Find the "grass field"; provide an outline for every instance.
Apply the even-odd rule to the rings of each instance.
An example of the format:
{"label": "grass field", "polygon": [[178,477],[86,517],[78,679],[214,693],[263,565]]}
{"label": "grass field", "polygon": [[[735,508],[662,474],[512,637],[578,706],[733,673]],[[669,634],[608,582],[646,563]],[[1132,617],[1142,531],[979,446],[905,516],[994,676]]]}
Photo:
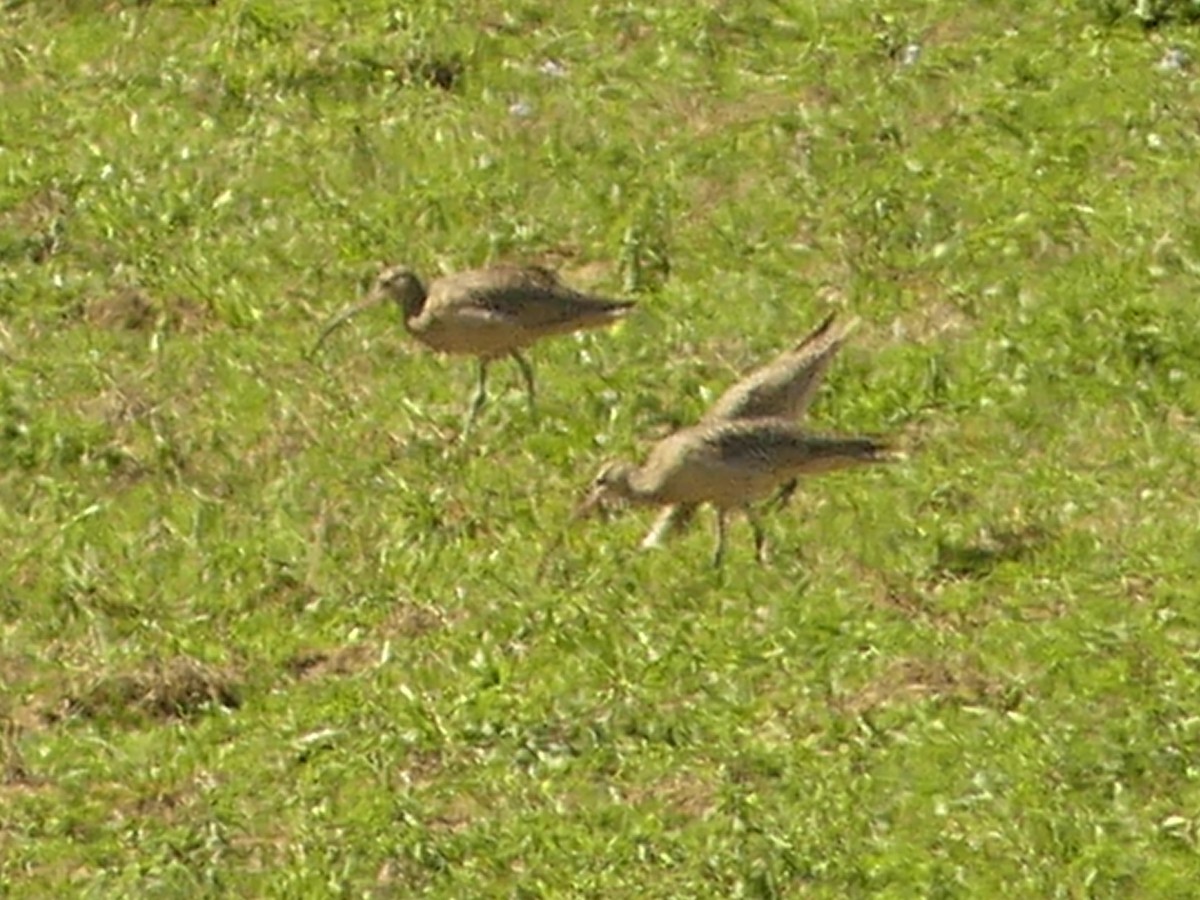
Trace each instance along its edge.
{"label": "grass field", "polygon": [[[8,2],[0,17],[0,888],[3,896],[1192,897],[1200,880],[1200,520],[1197,462],[1200,406],[1200,74],[1193,4],[1097,2],[649,2],[74,2]],[[894,434],[911,453],[902,466],[812,479],[768,525],[773,561],[757,567],[745,523],[736,521],[724,570],[713,571],[710,514],[663,553],[637,550],[650,510],[572,527],[539,581],[537,565],[597,468],[694,419],[737,374],[787,346],[831,310],[864,318],[813,407],[814,430]],[[641,302],[626,326],[537,346],[542,417],[532,425],[514,367],[495,367],[492,399],[469,442],[456,441],[474,366],[419,350],[391,308],[359,317],[310,362],[303,355],[328,315],[356,298],[382,262],[406,262],[428,275],[496,261],[548,263],[575,285]]]}

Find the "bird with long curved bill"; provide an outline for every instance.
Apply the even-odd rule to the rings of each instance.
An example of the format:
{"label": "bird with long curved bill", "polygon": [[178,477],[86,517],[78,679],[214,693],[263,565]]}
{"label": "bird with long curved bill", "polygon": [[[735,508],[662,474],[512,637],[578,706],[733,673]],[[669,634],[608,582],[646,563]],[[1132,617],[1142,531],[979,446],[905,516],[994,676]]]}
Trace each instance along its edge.
{"label": "bird with long curved bill", "polygon": [[478,379],[464,427],[464,435],[468,433],[487,399],[486,382],[489,363],[504,356],[512,359],[519,368],[527,390],[531,413],[536,415],[536,389],[533,368],[522,351],[544,337],[609,326],[626,316],[634,307],[634,301],[610,299],[587,294],[566,286],[553,271],[537,266],[500,265],[469,270],[437,278],[426,286],[412,270],[404,266],[385,267],[364,300],[339,312],[327,323],[309,355],[319,350],[329,336],[358,313],[391,300],[401,307],[407,332],[430,349],[449,354],[475,356],[478,361]]}

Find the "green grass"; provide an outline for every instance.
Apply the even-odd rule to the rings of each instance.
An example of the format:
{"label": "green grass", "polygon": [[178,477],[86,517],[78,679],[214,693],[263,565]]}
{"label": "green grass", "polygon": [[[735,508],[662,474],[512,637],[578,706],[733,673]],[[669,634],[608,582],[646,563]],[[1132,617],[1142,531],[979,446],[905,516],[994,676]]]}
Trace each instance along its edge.
{"label": "green grass", "polygon": [[[1200,615],[1197,611],[1200,213],[1195,69],[1158,66],[1170,47],[1200,58],[1192,4],[917,2],[584,3],[46,2],[0,11],[0,894],[15,896],[1191,897],[1200,878]],[[794,340],[831,309],[864,318],[812,410],[815,429],[895,433],[912,453],[901,467],[815,479],[769,524],[773,564],[755,566],[747,527],[738,521],[724,571],[712,571],[709,517],[662,554],[637,551],[648,511],[574,527],[538,580],[538,565],[598,465],[694,419],[737,373]],[[303,355],[327,316],[353,299],[383,260],[434,273],[502,260],[551,263],[573,283],[642,301],[625,327],[537,346],[542,418],[532,427],[514,369],[496,366],[492,401],[466,447],[454,441],[473,381],[472,365],[419,351],[390,309],[356,319],[311,363]]]}

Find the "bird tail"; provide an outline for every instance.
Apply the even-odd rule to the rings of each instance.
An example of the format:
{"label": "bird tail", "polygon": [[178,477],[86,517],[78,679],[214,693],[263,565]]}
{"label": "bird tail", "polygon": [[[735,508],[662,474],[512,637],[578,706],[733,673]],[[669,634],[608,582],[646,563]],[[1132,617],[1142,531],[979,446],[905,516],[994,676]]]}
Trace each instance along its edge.
{"label": "bird tail", "polygon": [[589,296],[584,303],[578,304],[565,312],[560,321],[546,328],[546,333],[574,331],[610,326],[623,320],[635,307],[637,301],[619,300]]}
{"label": "bird tail", "polygon": [[636,301],[630,300],[613,300],[605,298],[598,298],[599,302],[600,310],[612,318],[618,318],[628,314],[633,310],[636,305]]}
{"label": "bird tail", "polygon": [[836,313],[831,313],[793,348],[792,354],[801,353],[815,355],[825,353],[835,349],[845,342],[853,331],[861,324],[861,318],[854,316],[838,326]]}
{"label": "bird tail", "polygon": [[889,440],[874,437],[863,436],[850,438],[812,438],[809,447],[812,454],[812,462],[805,468],[809,471],[829,471],[864,464],[875,464],[899,462],[907,459],[907,455],[895,447]]}

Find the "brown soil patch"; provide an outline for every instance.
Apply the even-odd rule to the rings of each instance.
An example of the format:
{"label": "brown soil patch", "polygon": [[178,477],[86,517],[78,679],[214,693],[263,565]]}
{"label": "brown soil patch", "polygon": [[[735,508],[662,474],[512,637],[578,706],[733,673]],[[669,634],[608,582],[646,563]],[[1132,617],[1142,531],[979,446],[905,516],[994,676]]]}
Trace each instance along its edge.
{"label": "brown soil patch", "polygon": [[624,792],[625,799],[630,805],[637,806],[647,802],[660,804],[672,813],[689,818],[703,818],[717,808],[716,788],[693,772],[677,772],[649,785],[634,787]]}
{"label": "brown soil patch", "polygon": [[393,638],[414,639],[446,627],[449,618],[440,608],[420,605],[410,601],[399,601],[377,630],[377,638],[334,649],[302,649],[283,664],[284,669],[296,679],[305,680],[334,676],[349,676],[379,664],[385,642]]}
{"label": "brown soil patch", "polygon": [[1037,549],[1052,541],[1052,536],[1047,529],[1034,524],[1012,528],[984,528],[974,541],[964,542],[938,541],[937,558],[932,568],[931,579],[934,583],[962,579],[979,579],[987,576],[1002,563],[1023,561],[1031,557]]}
{"label": "brown soil patch", "polygon": [[344,676],[354,674],[367,668],[379,657],[374,647],[364,643],[360,643],[330,651],[316,650],[302,650],[284,663],[284,668],[299,681],[331,676]]}
{"label": "brown soil patch", "polygon": [[442,833],[459,834],[469,829],[474,823],[487,819],[489,815],[489,807],[474,797],[466,794],[461,794],[450,799],[440,811],[426,821],[431,830]]}
{"label": "brown soil patch", "polygon": [[9,209],[0,212],[0,228],[10,229],[23,234],[26,253],[29,259],[36,263],[43,263],[61,249],[67,221],[72,208],[72,200],[64,192],[54,187],[38,191]]}
{"label": "brown soil patch", "polygon": [[912,658],[898,661],[858,691],[843,696],[836,702],[842,711],[857,715],[871,712],[879,708],[929,700],[961,706],[983,706],[1011,710],[1020,703],[1020,695],[1009,686],[987,677],[973,664],[963,660],[949,661]]}
{"label": "brown soil patch", "polygon": [[140,291],[129,289],[87,302],[83,311],[83,318],[90,325],[97,328],[140,332],[158,330],[170,332],[191,333],[202,331],[212,318],[210,310],[201,303],[187,298],[180,297],[158,302]]}
{"label": "brown soil patch", "polygon": [[440,607],[423,606],[411,601],[398,603],[381,628],[381,632],[384,637],[398,637],[415,638],[431,633],[446,626],[449,618]]}
{"label": "brown soil patch", "polygon": [[882,589],[873,599],[873,603],[878,607],[895,612],[910,620],[922,622],[939,631],[948,632],[960,632],[979,628],[985,624],[988,617],[985,613],[976,611],[970,612],[959,610],[952,611],[939,608],[937,604],[918,590],[895,586],[890,586]]}
{"label": "brown soil patch", "polygon": [[77,694],[65,697],[61,705],[65,715],[92,718],[125,716],[132,713],[160,720],[193,718],[216,706],[233,709],[240,706],[240,681],[231,671],[211,666],[186,657],[179,657],[164,662],[154,661],[139,669],[98,679]]}

